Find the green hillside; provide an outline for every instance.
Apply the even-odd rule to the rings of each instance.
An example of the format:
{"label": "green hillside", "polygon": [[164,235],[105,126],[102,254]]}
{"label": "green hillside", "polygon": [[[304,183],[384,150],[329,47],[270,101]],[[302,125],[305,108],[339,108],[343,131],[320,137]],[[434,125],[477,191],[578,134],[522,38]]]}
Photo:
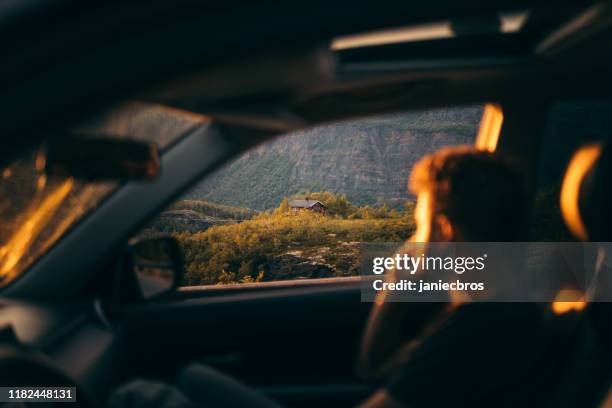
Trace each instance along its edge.
{"label": "green hillside", "polygon": [[184,251],[187,271],[183,284],[188,285],[225,284],[233,283],[347,276],[358,275],[360,242],[400,242],[408,238],[414,231],[413,211],[414,205],[413,201],[406,202],[402,209],[391,209],[386,206],[378,207],[354,205],[344,196],[326,192],[310,192],[308,197],[324,201],[327,206],[326,216],[306,210],[294,216],[289,210],[287,197],[283,198],[276,209],[258,213],[248,209],[216,205],[208,202],[193,200],[180,201],[165,211],[149,226],[140,233],[143,237],[169,233],[178,239]]}
{"label": "green hillside", "polygon": [[204,231],[196,233],[183,232],[175,235],[182,244],[186,259],[186,274],[184,285],[223,284],[281,280],[349,276],[359,274],[360,242],[400,242],[408,238],[414,230],[414,223],[410,214],[396,212],[393,218],[348,219],[321,215],[306,211],[297,215],[288,215],[284,213],[264,213],[253,219],[233,224],[212,226]]}
{"label": "green hillside", "polygon": [[349,200],[357,205],[388,205],[399,208],[411,197],[405,185],[411,168],[423,155],[448,145],[469,144],[473,142],[482,111],[481,106],[468,108],[436,110],[406,114],[399,114],[321,126],[282,137],[253,149],[227,165],[195,187],[184,198],[205,200],[217,203],[260,210],[275,208],[283,197],[311,191],[328,191],[346,195]]}

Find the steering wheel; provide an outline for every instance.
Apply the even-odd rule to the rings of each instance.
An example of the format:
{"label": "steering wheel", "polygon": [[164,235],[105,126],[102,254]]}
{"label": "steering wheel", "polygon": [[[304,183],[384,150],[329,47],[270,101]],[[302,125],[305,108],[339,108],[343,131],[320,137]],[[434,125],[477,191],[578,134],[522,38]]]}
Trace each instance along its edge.
{"label": "steering wheel", "polygon": [[[100,405],[74,380],[49,359],[40,353],[35,351],[23,350],[13,346],[0,345],[0,387],[77,387],[76,397],[78,406],[88,408],[96,408]],[[28,405],[27,401],[23,404]]]}

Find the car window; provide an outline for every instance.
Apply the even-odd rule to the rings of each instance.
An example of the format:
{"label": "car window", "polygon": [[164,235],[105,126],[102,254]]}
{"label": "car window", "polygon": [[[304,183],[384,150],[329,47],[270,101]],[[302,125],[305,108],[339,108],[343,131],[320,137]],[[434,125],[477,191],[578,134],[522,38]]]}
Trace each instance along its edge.
{"label": "car window", "polygon": [[541,153],[539,163],[538,180],[534,219],[538,220],[533,229],[533,241],[570,241],[574,239],[565,226],[561,215],[559,195],[565,169],[577,148],[586,143],[597,141],[612,142],[612,101],[605,99],[591,99],[587,100],[570,100],[558,101],[552,104],[547,115],[541,146]]}
{"label": "car window", "polygon": [[408,191],[407,181],[412,165],[424,155],[447,145],[473,144],[483,112],[482,105],[389,115],[331,124],[293,133],[258,146],[238,157],[198,184],[164,211],[138,235],[145,238],[169,233],[179,240],[185,252],[187,270],[182,285],[218,285],[351,276],[358,274],[359,246],[361,242],[396,242],[406,240],[415,229],[413,218],[414,198]]}
{"label": "car window", "polygon": [[[117,182],[83,182],[70,177],[47,177],[40,171],[41,150],[36,148],[17,159],[10,165],[0,170],[0,287],[8,285],[12,281],[62,237],[65,232],[86,214],[96,208],[100,202],[119,187]],[[155,142],[162,150],[191,128],[201,123],[203,119],[196,115],[186,114],[150,104],[132,102],[115,107],[72,129],[75,134],[138,139]]]}

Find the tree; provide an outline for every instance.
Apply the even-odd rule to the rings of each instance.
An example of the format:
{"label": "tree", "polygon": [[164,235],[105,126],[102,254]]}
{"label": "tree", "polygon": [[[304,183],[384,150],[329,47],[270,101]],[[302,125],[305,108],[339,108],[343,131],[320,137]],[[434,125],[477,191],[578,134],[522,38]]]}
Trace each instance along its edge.
{"label": "tree", "polygon": [[274,212],[275,215],[284,215],[288,213],[289,211],[289,201],[287,197],[284,197],[283,199],[277,208]]}

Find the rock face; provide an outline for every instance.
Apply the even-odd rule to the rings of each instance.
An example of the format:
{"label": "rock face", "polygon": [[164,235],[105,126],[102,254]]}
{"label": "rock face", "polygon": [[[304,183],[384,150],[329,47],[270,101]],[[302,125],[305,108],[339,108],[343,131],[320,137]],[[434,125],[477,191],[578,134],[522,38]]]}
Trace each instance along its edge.
{"label": "rock face", "polygon": [[263,265],[264,277],[264,281],[270,281],[294,279],[305,279],[350,276],[355,276],[359,274],[359,242],[338,242],[338,246],[333,248],[328,246],[300,247],[302,248],[289,250],[277,256],[272,260]]}
{"label": "rock face", "polygon": [[271,281],[297,279],[309,279],[331,277],[335,276],[333,268],[329,265],[315,261],[303,259],[303,257],[285,254],[281,256],[265,265],[264,269],[266,273],[266,279]]}
{"label": "rock face", "polygon": [[478,106],[458,109],[429,111],[420,113],[400,114],[377,118],[327,125],[291,134],[253,149],[226,166],[194,188],[186,197],[261,210],[276,207],[283,197],[302,192],[325,190],[347,195],[348,199],[358,205],[386,203],[399,206],[409,197],[406,185],[410,170],[414,163],[424,155],[447,145],[468,144],[473,143],[483,108]]}

